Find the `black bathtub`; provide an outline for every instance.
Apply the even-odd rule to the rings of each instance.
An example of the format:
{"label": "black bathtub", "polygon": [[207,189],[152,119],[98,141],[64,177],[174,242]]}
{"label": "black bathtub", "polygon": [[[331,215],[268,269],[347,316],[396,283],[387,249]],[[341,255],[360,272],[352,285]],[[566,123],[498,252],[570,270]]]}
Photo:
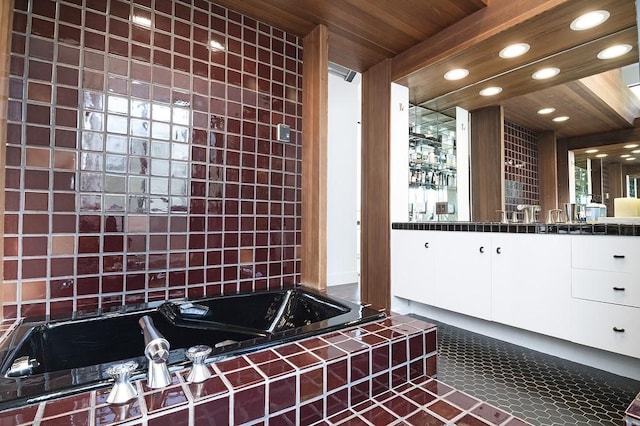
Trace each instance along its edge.
{"label": "black bathtub", "polygon": [[382,318],[385,314],[374,309],[339,300],[305,289],[296,289],[247,293],[188,301],[172,301],[135,307],[126,307],[98,315],[86,317],[77,313],[74,318],[52,322],[26,320],[0,345],[0,409],[16,406],[105,386],[110,382],[105,370],[112,364],[133,360],[140,365],[132,379],[145,377],[147,361],[144,355],[145,344],[138,319],[146,314],[152,318],[156,328],[171,344],[169,363],[171,371],[182,368],[188,363],[184,351],[194,345],[203,344],[214,348],[206,361],[210,362],[275,345]]}

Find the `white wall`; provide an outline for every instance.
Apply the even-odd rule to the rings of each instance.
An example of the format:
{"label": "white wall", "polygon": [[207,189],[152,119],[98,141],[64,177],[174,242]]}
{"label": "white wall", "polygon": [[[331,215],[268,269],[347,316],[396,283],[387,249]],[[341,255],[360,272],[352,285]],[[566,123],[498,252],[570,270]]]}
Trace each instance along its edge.
{"label": "white wall", "polygon": [[357,253],[359,244],[358,231],[359,192],[358,179],[359,145],[361,112],[360,93],[360,74],[350,83],[339,77],[329,73],[328,86],[328,154],[327,189],[327,236],[328,242],[327,265],[327,286],[359,282]]}
{"label": "white wall", "polygon": [[390,218],[391,222],[407,222],[409,219],[409,188],[408,181],[409,165],[408,133],[409,125],[409,88],[398,84],[391,83],[390,132],[390,142],[391,146],[390,153]]}

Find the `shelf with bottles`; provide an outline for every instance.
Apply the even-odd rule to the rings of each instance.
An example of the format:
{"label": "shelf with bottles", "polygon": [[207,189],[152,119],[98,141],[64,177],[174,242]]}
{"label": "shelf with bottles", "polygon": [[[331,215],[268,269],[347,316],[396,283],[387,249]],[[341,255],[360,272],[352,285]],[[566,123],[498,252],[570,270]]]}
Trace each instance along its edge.
{"label": "shelf with bottles", "polygon": [[410,187],[424,187],[430,189],[456,189],[456,179],[457,179],[455,170],[432,170],[420,168],[410,168],[409,173],[409,183]]}

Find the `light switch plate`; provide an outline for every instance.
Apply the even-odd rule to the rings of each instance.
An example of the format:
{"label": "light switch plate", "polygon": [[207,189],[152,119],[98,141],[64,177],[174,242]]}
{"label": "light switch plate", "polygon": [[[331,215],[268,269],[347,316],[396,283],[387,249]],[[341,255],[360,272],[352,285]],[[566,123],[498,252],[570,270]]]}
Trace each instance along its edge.
{"label": "light switch plate", "polygon": [[282,142],[290,142],[290,127],[287,125],[281,123],[277,125],[276,140]]}

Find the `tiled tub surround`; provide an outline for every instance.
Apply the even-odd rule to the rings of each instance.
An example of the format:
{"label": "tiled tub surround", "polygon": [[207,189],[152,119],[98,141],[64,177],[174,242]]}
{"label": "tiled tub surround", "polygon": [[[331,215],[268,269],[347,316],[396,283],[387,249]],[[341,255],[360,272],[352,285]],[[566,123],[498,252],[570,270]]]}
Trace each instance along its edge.
{"label": "tiled tub surround", "polygon": [[625,426],[640,426],[640,392],[636,398],[632,401],[628,407],[625,412]]}
{"label": "tiled tub surround", "polygon": [[[123,407],[106,405],[109,387],[64,398],[0,412],[0,424],[56,424],[65,423],[102,425],[124,422],[128,424],[232,424],[255,423],[272,425],[287,424],[311,424],[328,419],[337,423],[360,412],[374,423],[371,416],[390,415],[389,410],[405,410],[395,416],[425,416],[417,404],[432,404],[431,409],[446,419],[456,416],[473,406],[480,416],[489,408],[481,408],[480,402],[462,395],[428,377],[436,374],[436,328],[431,324],[407,316],[391,315],[384,320],[346,329],[224,360],[212,364],[213,377],[199,385],[186,383],[187,369],[172,374],[173,383],[166,390],[147,389],[145,379],[135,383],[139,392],[139,397]],[[370,399],[377,395],[379,405]],[[12,323],[5,322],[7,330]],[[460,408],[448,407],[452,403]],[[406,384],[410,380],[417,385]]]}
{"label": "tiled tub surround", "polygon": [[[6,163],[3,305],[5,318],[54,314],[185,297],[191,298],[222,293],[294,286],[299,280],[301,156],[301,39],[205,0],[52,0],[15,0],[11,48]],[[276,124],[285,123],[291,127],[291,143],[274,142]]]}

